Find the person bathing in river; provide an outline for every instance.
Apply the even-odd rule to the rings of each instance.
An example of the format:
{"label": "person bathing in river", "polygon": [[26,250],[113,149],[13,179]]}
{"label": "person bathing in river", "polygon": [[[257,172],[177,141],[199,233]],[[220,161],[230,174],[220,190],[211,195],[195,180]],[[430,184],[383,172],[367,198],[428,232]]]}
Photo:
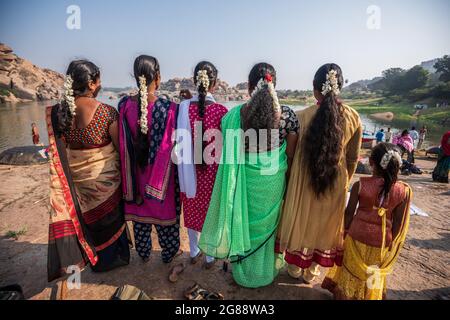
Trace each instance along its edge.
{"label": "person bathing in river", "polygon": [[407,184],[397,181],[402,161],[399,151],[395,145],[386,143],[379,143],[372,151],[369,161],[373,171],[372,177],[363,177],[353,184],[349,201],[345,213],[344,225],[345,229],[344,254],[342,266],[336,266],[331,269],[322,283],[322,287],[331,291],[336,299],[380,300],[386,298],[386,275],[390,274],[405,240],[409,222],[409,206],[411,202],[412,190]]}
{"label": "person bathing in river", "polygon": [[177,167],[171,160],[171,154],[174,143],[172,139],[176,126],[177,105],[163,96],[159,98],[156,94],[161,81],[160,68],[158,60],[152,56],[142,55],[135,59],[134,66],[134,77],[139,90],[136,95],[123,97],[119,103],[119,109],[120,117],[119,121],[120,153],[124,196],[125,200],[125,219],[133,222],[134,235],[136,251],[145,263],[149,261],[152,249],[152,228],[156,229],[161,250],[161,255],[163,263],[170,263],[174,258],[182,253],[179,249],[180,243],[179,222],[181,210]]}
{"label": "person bathing in river", "polygon": [[[189,132],[190,141],[188,146],[193,147],[195,141],[202,141],[200,160],[193,163],[179,163],[180,184],[183,200],[184,225],[187,229],[189,237],[191,264],[197,263],[202,258],[202,253],[198,247],[198,242],[208,209],[220,159],[220,149],[216,148],[206,155],[204,150],[210,144],[217,144],[217,136],[209,136],[210,133],[220,131],[222,118],[227,112],[227,108],[216,102],[212,94],[217,83],[218,71],[212,63],[203,60],[194,68],[194,81],[198,92],[196,96],[182,102],[179,108],[178,129],[185,129],[184,133]],[[204,266],[207,270],[212,267],[215,261],[213,257],[207,255]],[[204,159],[207,155],[212,159]],[[202,138],[196,139],[199,134]],[[218,161],[214,161],[217,156]]]}
{"label": "person bathing in river", "polygon": [[32,123],[31,126],[32,140],[34,145],[40,145],[40,137],[38,128],[36,124],[37,123]]}

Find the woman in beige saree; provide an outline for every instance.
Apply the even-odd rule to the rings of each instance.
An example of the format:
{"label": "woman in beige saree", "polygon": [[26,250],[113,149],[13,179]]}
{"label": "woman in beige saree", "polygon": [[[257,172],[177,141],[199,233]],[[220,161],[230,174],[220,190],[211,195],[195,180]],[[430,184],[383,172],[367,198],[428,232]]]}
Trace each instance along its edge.
{"label": "woman in beige saree", "polygon": [[331,267],[342,263],[343,231],[343,222],[348,185],[356,168],[361,141],[362,129],[358,112],[338,101],[338,95],[343,84],[342,70],[335,64],[326,64],[317,70],[313,83],[315,96],[319,103],[297,113],[300,124],[299,140],[294,158],[282,215],[278,230],[276,251],[284,252],[289,274],[296,278],[303,277],[304,282],[311,282],[319,273],[318,266]]}
{"label": "woman in beige saree", "polygon": [[65,93],[62,101],[46,110],[47,127],[49,138],[50,176],[50,214],[47,270],[49,281],[67,276],[73,266],[83,267],[89,263],[94,272],[104,272],[129,263],[129,243],[123,209],[119,155],[117,151],[118,141],[117,121],[119,113],[112,107],[99,102],[95,98],[100,88],[100,71],[94,63],[84,60],[71,61],[67,71],[65,83]]}

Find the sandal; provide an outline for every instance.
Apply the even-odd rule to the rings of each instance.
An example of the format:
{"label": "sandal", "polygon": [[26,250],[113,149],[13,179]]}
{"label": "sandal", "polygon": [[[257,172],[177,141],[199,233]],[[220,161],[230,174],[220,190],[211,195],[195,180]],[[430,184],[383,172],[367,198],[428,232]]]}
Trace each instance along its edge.
{"label": "sandal", "polygon": [[170,282],[175,283],[178,279],[178,275],[182,273],[184,271],[185,267],[184,263],[180,263],[174,266],[170,269],[169,280]]}
{"label": "sandal", "polygon": [[[184,297],[188,300],[201,300],[202,298],[201,296],[197,294],[198,290],[200,289],[199,285],[195,282],[194,283],[191,287],[188,287],[184,293]],[[200,297],[200,299],[196,299],[199,297]]]}
{"label": "sandal", "polygon": [[205,261],[203,265],[203,268],[207,270],[211,269],[215,264],[216,262],[216,260],[211,261],[213,262],[207,262]]}
{"label": "sandal", "polygon": [[182,255],[184,252],[183,250],[179,249],[175,255],[171,258],[165,263],[170,263],[176,258]]}
{"label": "sandal", "polygon": [[200,251],[195,257],[191,257],[190,259],[190,263],[192,264],[196,264],[201,258],[203,255],[204,254]]}
{"label": "sandal", "polygon": [[224,296],[220,293],[214,292],[210,292],[202,288],[197,284],[199,283],[194,283],[194,285],[190,287],[185,291],[184,295],[187,300],[224,300]]}

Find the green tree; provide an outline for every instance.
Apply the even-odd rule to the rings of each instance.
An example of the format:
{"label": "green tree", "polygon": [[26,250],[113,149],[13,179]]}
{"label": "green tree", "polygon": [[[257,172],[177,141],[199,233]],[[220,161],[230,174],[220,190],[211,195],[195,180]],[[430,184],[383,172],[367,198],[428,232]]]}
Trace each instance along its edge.
{"label": "green tree", "polygon": [[435,70],[436,68],[437,73],[440,73],[439,80],[446,82],[450,81],[450,56],[446,55],[442,58],[438,59],[438,60],[434,65]]}
{"label": "green tree", "polygon": [[418,89],[425,87],[428,81],[429,77],[429,72],[422,67],[417,65],[405,72],[400,78],[397,85],[400,87],[400,92],[410,92],[411,90]]}

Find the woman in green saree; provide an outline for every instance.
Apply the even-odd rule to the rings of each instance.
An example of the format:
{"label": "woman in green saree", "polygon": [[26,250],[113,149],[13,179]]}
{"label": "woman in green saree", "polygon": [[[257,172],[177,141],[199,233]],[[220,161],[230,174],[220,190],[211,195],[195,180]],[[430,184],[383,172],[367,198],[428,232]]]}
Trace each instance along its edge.
{"label": "woman in green saree", "polygon": [[293,155],[298,131],[298,121],[294,112],[288,107],[280,106],[274,88],[276,77],[274,68],[268,64],[262,63],[254,66],[249,76],[249,91],[252,97],[246,104],[238,106],[229,111],[222,120],[223,146],[221,159],[209,208],[199,242],[200,249],[208,255],[221,259],[230,259],[234,280],[241,286],[253,288],[269,285],[274,279],[283,263],[281,256],[274,254],[275,236],[285,189],[289,155]]}

